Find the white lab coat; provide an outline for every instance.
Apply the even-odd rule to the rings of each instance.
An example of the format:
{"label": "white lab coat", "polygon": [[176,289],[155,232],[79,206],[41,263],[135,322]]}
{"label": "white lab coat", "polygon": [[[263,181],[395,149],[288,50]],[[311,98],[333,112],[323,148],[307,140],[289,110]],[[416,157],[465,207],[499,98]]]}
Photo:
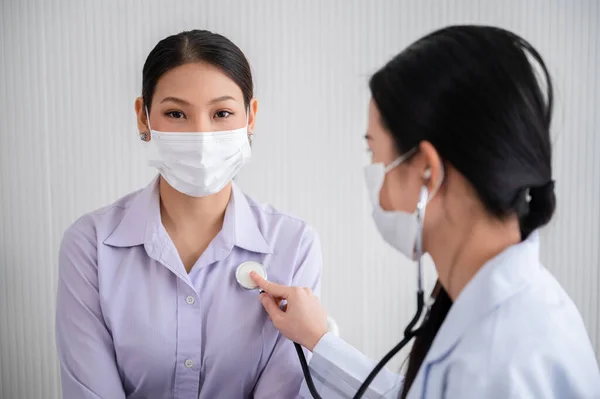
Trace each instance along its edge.
{"label": "white lab coat", "polygon": [[[571,300],[554,278],[539,262],[539,241],[537,233],[533,233],[525,242],[512,246],[484,265],[457,298],[439,331],[408,394],[409,399],[426,398],[470,399],[493,398],[577,399],[600,398],[600,372],[590,341],[579,313]],[[314,349],[310,365],[312,377],[321,396],[326,399],[351,398],[376,363],[333,334],[327,333]],[[364,398],[397,399],[402,386],[402,377],[384,368],[371,385]],[[304,382],[301,394],[306,399],[311,397]]]}

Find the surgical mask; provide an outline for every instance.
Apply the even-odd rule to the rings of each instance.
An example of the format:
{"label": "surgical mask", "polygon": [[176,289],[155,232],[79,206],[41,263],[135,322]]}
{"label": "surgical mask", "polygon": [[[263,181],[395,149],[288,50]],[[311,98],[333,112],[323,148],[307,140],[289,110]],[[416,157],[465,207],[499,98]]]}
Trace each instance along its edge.
{"label": "surgical mask", "polygon": [[207,196],[221,191],[238,173],[241,169],[251,158],[251,149],[246,125],[242,128],[228,131],[206,132],[162,132],[151,129],[147,109],[146,111],[151,138],[147,143],[148,155],[148,165],[156,168],[164,179],[176,190],[190,196],[199,197]]}
{"label": "surgical mask", "polygon": [[[371,164],[365,167],[365,179],[367,188],[372,205],[372,215],[376,226],[381,236],[387,243],[410,259],[415,260],[421,254],[415,254],[415,245],[418,235],[422,229],[420,225],[416,209],[414,212],[398,211],[386,211],[381,208],[379,197],[387,173],[398,166],[414,153],[410,151],[386,166],[382,163],[377,163]],[[437,185],[432,191],[430,195],[427,195],[427,190],[424,186],[424,192],[425,198],[424,207],[433,198],[440,186],[444,178],[443,167],[440,178]],[[424,177],[428,179],[429,175]]]}

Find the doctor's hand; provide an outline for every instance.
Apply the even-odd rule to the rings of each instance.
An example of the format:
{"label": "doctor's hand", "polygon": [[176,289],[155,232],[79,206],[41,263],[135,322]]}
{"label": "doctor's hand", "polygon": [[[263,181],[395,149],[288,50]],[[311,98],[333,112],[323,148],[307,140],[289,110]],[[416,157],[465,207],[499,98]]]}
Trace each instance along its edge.
{"label": "doctor's hand", "polygon": [[[321,338],[328,332],[326,311],[321,307],[319,299],[315,296],[309,288],[283,286],[267,281],[254,272],[250,272],[250,277],[265,292],[260,295],[261,303],[269,315],[275,327],[287,338],[312,351]],[[279,305],[284,299],[287,303],[282,310]]]}

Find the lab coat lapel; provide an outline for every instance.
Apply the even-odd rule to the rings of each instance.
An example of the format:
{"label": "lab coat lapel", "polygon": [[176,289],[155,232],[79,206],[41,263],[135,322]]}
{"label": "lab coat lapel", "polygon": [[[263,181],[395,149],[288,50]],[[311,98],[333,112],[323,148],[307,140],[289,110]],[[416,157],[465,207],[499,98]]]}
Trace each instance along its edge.
{"label": "lab coat lapel", "polygon": [[526,241],[508,248],[497,256],[486,263],[463,290],[451,308],[435,339],[411,388],[411,393],[422,391],[422,394],[414,397],[441,397],[445,384],[447,368],[435,366],[446,362],[469,328],[510,298],[530,285],[540,268],[539,259],[539,239],[536,231]]}

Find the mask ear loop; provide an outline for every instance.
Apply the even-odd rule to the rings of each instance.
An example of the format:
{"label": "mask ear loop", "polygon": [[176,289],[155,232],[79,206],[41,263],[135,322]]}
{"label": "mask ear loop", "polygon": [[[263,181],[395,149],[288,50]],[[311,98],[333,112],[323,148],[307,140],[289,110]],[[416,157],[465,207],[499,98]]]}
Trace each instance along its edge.
{"label": "mask ear loop", "polygon": [[417,152],[418,148],[415,147],[404,154],[395,159],[395,160],[386,166],[384,170],[386,174],[390,171],[398,166],[409,158],[414,154]]}
{"label": "mask ear loop", "polygon": [[246,125],[248,141],[249,141],[249,145],[252,146],[253,139],[254,137],[254,133],[250,131],[249,130],[249,123],[250,107],[248,106],[247,110],[246,108],[247,121]]}

